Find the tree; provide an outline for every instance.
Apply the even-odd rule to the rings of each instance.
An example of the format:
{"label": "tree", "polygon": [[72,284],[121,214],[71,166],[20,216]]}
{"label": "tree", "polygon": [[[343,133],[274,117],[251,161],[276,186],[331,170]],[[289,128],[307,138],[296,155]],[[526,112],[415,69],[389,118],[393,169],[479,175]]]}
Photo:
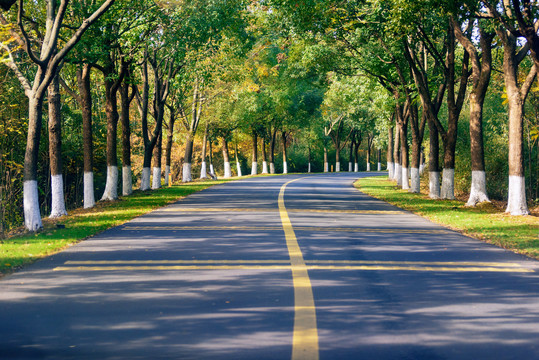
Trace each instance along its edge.
{"label": "tree", "polygon": [[[509,152],[508,156],[509,172],[509,180],[508,203],[506,211],[512,215],[529,215],[526,199],[523,159],[523,115],[524,103],[537,74],[537,64],[533,65],[521,83],[519,75],[519,65],[525,58],[533,42],[529,42],[518,50],[517,43],[517,37],[519,33],[514,31],[515,26],[506,19],[514,19],[514,14],[520,11],[518,6],[512,9],[508,3],[504,2],[503,13],[498,13],[496,3],[485,2],[484,3],[490,11],[493,17],[499,20],[501,25],[495,30],[502,43],[504,52],[503,63],[503,70],[506,89],[509,120]],[[532,35],[530,40],[534,40]]]}
{"label": "tree", "polygon": [[[472,79],[472,87],[469,98],[470,116],[471,161],[472,167],[472,181],[470,195],[466,205],[469,206],[474,206],[479,203],[489,201],[486,188],[486,178],[483,139],[483,106],[487,90],[489,84],[492,65],[492,44],[495,33],[488,30],[483,23],[478,24],[479,42],[480,50],[474,45],[470,36],[466,36],[462,30],[460,25],[453,17],[451,19],[456,38],[466,50],[471,60],[472,68],[471,81]],[[470,18],[469,23],[474,23],[474,20]]]}
{"label": "tree", "polygon": [[[42,110],[45,91],[56,74],[59,64],[80,40],[86,30],[113,5],[114,0],[105,0],[97,10],[78,26],[69,39],[62,47],[58,49],[59,35],[68,6],[68,0],[61,0],[59,6],[53,1],[47,2],[46,19],[46,29],[43,41],[37,55],[33,47],[34,42],[30,39],[23,21],[24,14],[23,1],[19,0],[17,23],[21,36],[12,29],[12,34],[37,68],[32,82],[22,73],[8,44],[2,43],[2,47],[8,54],[9,60],[7,64],[16,75],[24,89],[29,102],[29,118],[28,133],[24,169],[24,211],[25,225],[28,230],[35,231],[43,227],[39,208],[37,178],[37,162],[39,145],[41,133]],[[0,21],[3,25],[8,23],[0,13]]]}

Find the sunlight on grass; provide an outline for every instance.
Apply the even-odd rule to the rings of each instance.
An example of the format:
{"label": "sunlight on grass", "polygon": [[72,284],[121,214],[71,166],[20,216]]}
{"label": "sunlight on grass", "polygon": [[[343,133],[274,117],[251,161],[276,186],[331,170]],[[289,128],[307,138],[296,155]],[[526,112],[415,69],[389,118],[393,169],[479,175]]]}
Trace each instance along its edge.
{"label": "sunlight on grass", "polygon": [[224,183],[235,179],[197,182],[182,184],[147,192],[135,191],[130,197],[120,197],[118,201],[100,202],[93,209],[78,209],[71,211],[69,215],[55,220],[43,219],[44,229],[38,233],[28,233],[3,240],[0,244],[0,274],[8,273],[36,260],[59,251],[82,240],[112,227],[120,225],[130,220],[196,192],[217,184]]}
{"label": "sunlight on grass", "polygon": [[430,199],[426,194],[412,194],[405,190],[398,189],[393,182],[389,181],[386,176],[359,179],[355,184],[362,192],[423,216],[437,223],[459,231],[465,234],[522,254],[539,259],[539,219],[534,216],[511,216],[497,210],[492,204],[486,203],[473,208],[465,207],[465,203],[460,201],[436,200]]}

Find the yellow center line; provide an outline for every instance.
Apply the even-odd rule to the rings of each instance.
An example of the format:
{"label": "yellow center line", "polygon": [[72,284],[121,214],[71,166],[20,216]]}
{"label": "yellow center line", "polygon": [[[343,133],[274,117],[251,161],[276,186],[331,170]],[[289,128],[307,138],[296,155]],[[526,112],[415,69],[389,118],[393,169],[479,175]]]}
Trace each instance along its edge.
{"label": "yellow center line", "polygon": [[293,340],[292,360],[297,360],[308,359],[315,360],[319,358],[319,352],[317,323],[313,292],[307,268],[284,203],[284,195],[287,185],[301,179],[295,179],[286,183],[281,187],[278,200],[279,211],[283,229],[284,231],[292,269],[292,275],[294,288],[295,310]]}

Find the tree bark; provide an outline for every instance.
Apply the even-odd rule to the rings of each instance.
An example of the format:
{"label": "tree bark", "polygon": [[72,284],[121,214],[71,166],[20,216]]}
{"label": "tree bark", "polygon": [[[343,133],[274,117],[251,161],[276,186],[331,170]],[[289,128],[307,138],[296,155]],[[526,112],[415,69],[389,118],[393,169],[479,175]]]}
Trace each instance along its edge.
{"label": "tree bark", "polygon": [[93,163],[93,142],[92,119],[92,105],[91,82],[91,66],[88,64],[84,64],[77,69],[77,80],[80,96],[80,102],[82,114],[83,128],[83,140],[84,184],[84,197],[83,204],[84,208],[92,208],[95,204],[94,180]]}
{"label": "tree bark", "polygon": [[129,92],[130,84],[125,80],[120,87],[120,101],[121,105],[120,120],[122,127],[122,195],[127,196],[133,193],[132,182],[131,153],[131,136],[130,113],[130,104],[134,97],[134,90],[130,96]]}
{"label": "tree bark", "polygon": [[251,175],[257,175],[257,170],[258,150],[258,137],[256,131],[253,131],[252,136],[252,160]]}
{"label": "tree bark", "polygon": [[207,166],[206,162],[207,152],[207,145],[209,128],[209,124],[207,121],[205,128],[202,147],[202,152],[201,156],[202,160],[201,167],[200,179],[204,179],[208,178],[207,173]]}
{"label": "tree bark", "polygon": [[287,154],[287,133],[286,131],[282,131],[281,134],[282,141],[283,157],[283,174],[287,174],[288,173]]}
{"label": "tree bark", "polygon": [[165,185],[170,186],[172,181],[170,177],[171,173],[171,157],[173,141],[174,128],[176,117],[176,109],[169,107],[170,114],[168,127],[166,147],[165,148]]}
{"label": "tree bark", "polygon": [[266,147],[266,143],[265,138],[262,138],[262,145],[263,163],[262,174],[266,174],[268,173],[267,156]]}
{"label": "tree bark", "polygon": [[223,145],[222,150],[223,154],[224,170],[224,178],[229,178],[232,176],[230,164],[229,155],[228,142],[226,138],[227,137],[223,137]]}
{"label": "tree bark", "polygon": [[389,126],[388,131],[388,140],[387,151],[386,155],[387,161],[388,176],[389,180],[394,178],[394,171],[393,150],[393,143],[394,141],[393,136],[394,128]]}
{"label": "tree bark", "polygon": [[160,133],[153,153],[154,157],[153,177],[152,180],[152,189],[155,190],[161,188],[162,161],[162,139],[163,135],[162,128]]}
{"label": "tree bark", "polygon": [[64,185],[62,171],[62,141],[61,127],[62,123],[61,118],[61,107],[60,88],[59,75],[58,72],[51,82],[48,88],[48,98],[49,122],[48,126],[49,134],[49,151],[51,179],[51,209],[50,218],[55,218],[67,215],[64,196]]}
{"label": "tree bark", "polygon": [[494,33],[487,33],[484,28],[479,27],[480,45],[482,51],[481,58],[477,49],[470,39],[463,34],[459,25],[454,21],[454,28],[456,37],[466,50],[472,62],[472,88],[469,99],[470,105],[470,130],[471,152],[472,179],[469,199],[466,204],[468,206],[474,206],[479,203],[489,201],[486,188],[486,179],[483,138],[482,120],[484,100],[490,80],[492,58],[491,49]]}
{"label": "tree bark", "polygon": [[242,172],[241,165],[239,161],[239,158],[238,153],[239,155],[237,140],[235,143],[235,158],[236,162],[237,176],[240,177],[242,176]]}
{"label": "tree bark", "polygon": [[537,71],[537,69],[534,65],[528,74],[524,83],[519,86],[518,77],[518,67],[521,59],[516,51],[517,38],[510,33],[500,28],[497,33],[503,44],[504,50],[503,68],[504,78],[507,94],[509,122],[509,152],[508,156],[509,168],[509,184],[508,201],[506,212],[512,215],[528,215],[529,212],[526,199],[525,186],[523,147],[523,115],[525,99],[535,79]]}
{"label": "tree bark", "polygon": [[107,179],[104,193],[101,199],[102,201],[109,200],[114,200],[118,199],[118,169],[117,146],[117,128],[119,117],[117,101],[117,96],[118,90],[127,70],[127,63],[123,62],[121,68],[118,78],[114,81],[115,73],[115,65],[109,53],[106,67],[104,68],[105,86],[105,96],[106,100],[105,109],[107,120],[107,143],[106,148],[107,170]]}
{"label": "tree bark", "polygon": [[272,133],[270,145],[270,172],[271,174],[275,174],[275,163],[274,159],[275,153],[275,145],[277,132],[277,128],[275,128]]}

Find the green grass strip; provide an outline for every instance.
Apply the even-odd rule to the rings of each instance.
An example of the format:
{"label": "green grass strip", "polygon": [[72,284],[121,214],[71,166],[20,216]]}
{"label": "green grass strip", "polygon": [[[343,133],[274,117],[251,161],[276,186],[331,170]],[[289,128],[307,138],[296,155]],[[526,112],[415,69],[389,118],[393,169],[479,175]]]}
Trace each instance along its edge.
{"label": "green grass strip", "polygon": [[122,197],[117,201],[98,202],[94,208],[88,209],[77,209],[69,212],[69,215],[55,220],[43,219],[44,229],[37,233],[26,232],[22,234],[4,239],[0,242],[0,274],[6,274],[11,272],[46,256],[60,251],[65,248],[112,227],[120,225],[134,218],[147,213],[155,209],[176,201],[188,195],[214,185],[223,183],[234,179],[205,181],[181,184],[150,191],[136,191],[130,196]]}
{"label": "green grass strip", "polygon": [[386,201],[403,209],[411,211],[424,217],[434,222],[459,231],[464,234],[504,248],[539,260],[539,218],[535,216],[512,216],[504,213],[487,202],[475,207],[466,207],[464,202],[455,200],[437,200],[431,199],[425,194],[414,194],[399,188],[385,176],[359,179],[354,185],[361,191],[376,198]]}

